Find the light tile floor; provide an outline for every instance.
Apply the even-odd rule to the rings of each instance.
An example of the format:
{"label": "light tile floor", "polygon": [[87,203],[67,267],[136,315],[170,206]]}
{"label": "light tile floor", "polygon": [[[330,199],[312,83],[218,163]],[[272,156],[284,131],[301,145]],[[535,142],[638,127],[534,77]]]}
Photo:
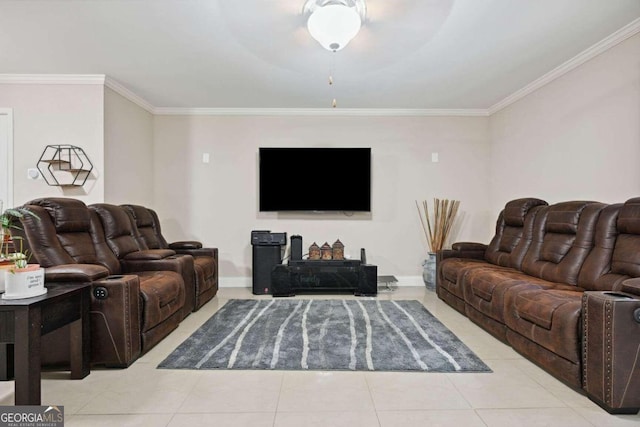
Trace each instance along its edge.
{"label": "light tile floor", "polygon": [[[87,378],[77,381],[69,380],[66,372],[44,374],[42,385],[43,404],[65,405],[65,426],[219,426],[278,426],[392,427],[411,426],[562,426],[640,426],[640,416],[611,416],[582,395],[569,388],[494,338],[438,299],[433,292],[419,287],[401,287],[395,291],[378,294],[381,299],[418,299],[493,369],[494,373],[451,373],[326,372],[274,371],[200,371],[156,369],[157,364],[231,298],[272,298],[268,296],[254,297],[248,289],[222,288],[215,299],[183,321],[177,330],[126,370],[94,369]],[[13,405],[13,382],[1,382],[0,387],[0,405]],[[302,296],[298,298],[354,298],[346,295]]]}

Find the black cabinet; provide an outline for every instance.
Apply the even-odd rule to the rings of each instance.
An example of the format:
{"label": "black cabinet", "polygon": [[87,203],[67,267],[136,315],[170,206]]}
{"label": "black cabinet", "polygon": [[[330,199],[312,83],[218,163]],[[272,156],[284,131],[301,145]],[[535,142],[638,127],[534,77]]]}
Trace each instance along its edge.
{"label": "black cabinet", "polygon": [[278,265],[273,268],[271,283],[271,292],[273,296],[291,296],[301,292],[351,292],[359,296],[377,296],[377,265],[362,264],[360,260],[307,260],[295,261],[291,260],[288,265]]}

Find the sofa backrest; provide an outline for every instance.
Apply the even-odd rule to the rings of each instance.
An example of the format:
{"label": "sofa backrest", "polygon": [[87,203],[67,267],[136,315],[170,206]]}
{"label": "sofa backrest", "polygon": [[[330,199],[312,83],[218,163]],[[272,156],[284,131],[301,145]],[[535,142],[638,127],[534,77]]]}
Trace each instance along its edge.
{"label": "sofa backrest", "polygon": [[84,263],[90,263],[95,262],[95,253],[91,240],[89,219],[86,206],[81,202],[73,199],[54,198],[50,199],[38,199],[27,203],[24,207],[30,210],[36,216],[26,215],[21,219],[21,230],[13,230],[13,234],[24,238],[23,244],[27,244],[30,251],[37,262],[45,268],[63,264]]}
{"label": "sofa backrest", "polygon": [[119,259],[124,258],[127,254],[142,250],[147,250],[148,248],[140,236],[133,219],[126,209],[120,206],[102,203],[88,206],[98,217],[102,226],[106,243],[113,253]]}
{"label": "sofa backrest", "polygon": [[625,275],[612,274],[611,269],[612,258],[618,235],[617,223],[622,204],[614,204],[605,207],[601,212],[597,222],[594,237],[594,245],[587,257],[579,273],[577,285],[586,290],[612,290],[616,284],[629,277]]}
{"label": "sofa backrest", "polygon": [[496,225],[496,233],[489,245],[485,253],[485,259],[492,264],[520,269],[522,262],[531,242],[534,221],[537,213],[543,206],[547,206],[546,202],[542,200],[533,198],[523,198],[508,202],[498,218]]}
{"label": "sofa backrest", "polygon": [[168,249],[168,244],[161,234],[160,225],[158,218],[154,211],[143,206],[127,204],[126,205],[122,205],[132,216],[141,237],[146,245],[150,249]]}
{"label": "sofa backrest", "polygon": [[560,203],[545,207],[538,212],[533,227],[533,237],[531,245],[525,256],[522,265],[522,271],[528,274],[548,281],[572,285],[576,285],[578,281],[578,275],[586,258],[593,247],[596,224],[600,214],[606,205],[601,203],[582,201],[569,201]]}
{"label": "sofa backrest", "polygon": [[621,290],[623,280],[640,277],[640,197],[630,199],[621,206],[616,204],[619,208],[618,214],[612,222],[614,226],[603,229],[602,233],[607,232],[607,244],[609,261],[599,276],[581,286],[589,290]]}
{"label": "sofa backrest", "polygon": [[107,243],[102,222],[95,210],[89,209],[91,217],[91,235],[94,246],[96,248],[96,252],[98,263],[104,266],[113,274],[121,274],[122,270],[120,262],[110,247]]}
{"label": "sofa backrest", "polygon": [[29,202],[25,205],[36,217],[27,215],[22,218],[22,230],[18,230],[20,235],[28,242],[29,248],[37,262],[45,268],[63,264],[101,264],[108,268],[111,274],[119,273],[119,264],[112,253],[101,254],[95,244],[93,235],[94,227],[91,211],[82,201],[68,198],[41,198]]}

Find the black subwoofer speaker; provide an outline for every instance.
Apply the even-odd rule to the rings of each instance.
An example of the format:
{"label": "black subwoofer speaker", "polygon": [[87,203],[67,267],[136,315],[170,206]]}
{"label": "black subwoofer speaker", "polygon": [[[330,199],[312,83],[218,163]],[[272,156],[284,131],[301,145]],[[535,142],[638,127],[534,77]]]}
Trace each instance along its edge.
{"label": "black subwoofer speaker", "polygon": [[252,265],[253,269],[253,294],[259,295],[270,294],[271,290],[271,273],[274,267],[282,262],[280,246],[253,246],[253,261]]}
{"label": "black subwoofer speaker", "polygon": [[290,250],[290,259],[295,261],[298,260],[302,260],[302,236],[298,235],[292,235],[290,239],[291,243]]}
{"label": "black subwoofer speaker", "polygon": [[258,295],[271,294],[271,274],[274,267],[282,263],[282,248],[286,243],[286,233],[273,233],[266,231],[252,231],[251,240],[253,249],[252,254],[252,277],[253,281],[252,288],[253,294]]}

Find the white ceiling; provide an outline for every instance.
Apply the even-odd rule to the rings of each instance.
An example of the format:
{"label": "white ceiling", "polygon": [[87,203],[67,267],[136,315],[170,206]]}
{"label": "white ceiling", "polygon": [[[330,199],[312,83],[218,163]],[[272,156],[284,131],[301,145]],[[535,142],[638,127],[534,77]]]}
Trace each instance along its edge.
{"label": "white ceiling", "polygon": [[[308,35],[302,14],[303,0],[15,0],[0,0],[0,74],[105,74],[156,107],[195,108],[328,108],[334,96],[342,108],[455,109],[487,109],[640,17],[640,0],[367,0],[367,18],[359,35],[343,50],[336,53],[327,52]],[[329,70],[333,70],[334,87],[328,85]]]}

